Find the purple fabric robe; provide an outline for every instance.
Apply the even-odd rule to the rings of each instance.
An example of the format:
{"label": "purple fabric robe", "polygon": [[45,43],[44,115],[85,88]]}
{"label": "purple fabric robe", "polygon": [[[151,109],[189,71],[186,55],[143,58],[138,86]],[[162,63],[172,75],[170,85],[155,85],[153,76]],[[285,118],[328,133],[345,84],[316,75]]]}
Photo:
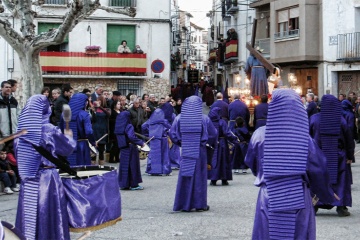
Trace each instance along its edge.
{"label": "purple fabric robe", "polygon": [[266,70],[260,61],[257,59],[252,55],[250,55],[247,60],[245,71],[249,76],[251,73],[251,82],[250,87],[252,96],[260,96],[264,94],[268,94],[268,86],[267,79]]}
{"label": "purple fabric robe", "polygon": [[125,111],[120,113],[117,117],[116,121],[115,132],[118,141],[118,145],[120,149],[120,154],[119,175],[119,187],[127,189],[131,187],[137,187],[142,181],[140,166],[139,152],[137,146],[137,145],[141,146],[145,143],[136,137],[135,133],[134,128],[130,122],[130,113],[127,111]]}
{"label": "purple fabric robe", "polygon": [[237,99],[230,103],[229,105],[229,109],[228,107],[229,113],[229,119],[230,121],[229,126],[231,131],[234,131],[235,125],[235,119],[238,117],[242,117],[245,121],[247,127],[250,119],[250,113],[248,108],[245,103]]}
{"label": "purple fabric robe", "polygon": [[[329,177],[326,168],[326,159],[325,157],[315,142],[309,137],[308,150],[308,157],[306,170],[306,174],[302,176],[304,184],[303,184],[305,208],[298,210],[295,215],[295,232],[294,239],[305,239],[309,240],[316,239],[316,226],[314,209],[313,209],[311,192],[316,194],[322,201],[327,202],[331,201],[334,199],[333,195],[334,193],[329,184]],[[245,162],[251,169],[256,179],[254,184],[260,188],[257,202],[252,239],[255,240],[259,240],[270,239],[269,232],[269,225],[268,221],[269,215],[269,203],[268,192],[263,170],[264,148],[265,131],[267,127],[261,127],[255,131],[251,139],[246,157]],[[310,184],[311,191],[307,185]]]}
{"label": "purple fabric robe", "polygon": [[[193,209],[205,209],[207,206],[207,156],[206,143],[213,145],[217,138],[217,132],[210,120],[206,115],[202,115],[202,126],[203,130],[201,135],[200,144],[200,154],[198,159],[196,159],[195,171],[193,177],[181,176],[182,168],[180,168],[176,192],[175,201],[173,209],[175,211],[189,211]],[[180,124],[181,114],[176,117],[170,130],[170,137],[174,144],[181,146],[182,136],[180,129]]]}
{"label": "purple fabric robe", "polygon": [[[68,214],[66,206],[67,202],[64,193],[64,188],[59,175],[55,168],[43,168],[43,166],[55,166],[53,164],[43,157],[40,158],[41,166],[36,178],[39,180],[39,191],[37,216],[36,239],[70,239],[69,231]],[[40,145],[45,148],[53,154],[53,156],[60,155],[65,156],[71,153],[76,146],[76,142],[72,139],[70,139],[63,135],[58,127],[55,127],[49,123],[42,126],[42,138]],[[24,208],[23,204],[25,187],[26,182],[30,182],[34,179],[22,179],[18,207],[16,222],[16,227],[20,229],[23,233],[25,227],[24,216],[29,209]]]}
{"label": "purple fabric robe", "polygon": [[266,123],[268,112],[268,103],[261,103],[256,106],[255,105],[254,112],[254,120],[255,130],[258,129],[258,128],[266,125]]}
{"label": "purple fabric robe", "polygon": [[248,169],[248,167],[244,162],[248,149],[248,142],[250,139],[250,134],[247,128],[246,127],[243,127],[239,128],[235,128],[234,133],[240,141],[240,143],[235,143],[233,148],[232,161],[232,169]]}
{"label": "purple fabric robe", "polygon": [[219,107],[221,109],[220,112],[220,117],[227,121],[228,121],[229,118],[228,113],[229,115],[228,110],[229,104],[222,100],[216,100],[211,106],[210,108]]}
{"label": "purple fabric robe", "polygon": [[167,175],[171,173],[171,166],[169,156],[169,146],[167,136],[167,132],[171,126],[168,122],[164,117],[164,112],[160,109],[156,109],[148,121],[145,122],[142,126],[142,132],[145,136],[150,137],[154,137],[149,144],[151,149],[148,156],[146,173],[154,175],[160,175],[164,174]]}
{"label": "purple fabric robe", "polygon": [[[341,201],[335,200],[330,204],[333,206],[352,206],[351,187],[352,178],[351,171],[351,165],[346,163],[346,160],[351,160],[354,155],[354,143],[351,130],[348,127],[345,119],[342,116],[341,121],[341,132],[339,137],[338,162],[338,168],[337,183],[332,185],[334,191],[339,197]],[[320,113],[313,115],[310,119],[310,134],[314,140],[319,146],[321,145],[320,128]],[[326,206],[326,208],[330,208],[330,206]]]}
{"label": "purple fabric robe", "polygon": [[237,142],[237,138],[228,128],[226,121],[220,118],[221,109],[217,107],[213,107],[208,115],[218,133],[218,143],[215,148],[215,149],[211,163],[211,169],[208,173],[208,179],[216,181],[219,180],[232,180],[232,171],[231,160],[229,154],[229,148],[228,141],[234,144]]}

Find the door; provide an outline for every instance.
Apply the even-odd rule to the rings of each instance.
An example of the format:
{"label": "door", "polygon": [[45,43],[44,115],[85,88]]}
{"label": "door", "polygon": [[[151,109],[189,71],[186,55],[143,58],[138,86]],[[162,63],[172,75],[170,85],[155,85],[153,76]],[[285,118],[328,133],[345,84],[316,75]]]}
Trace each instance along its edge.
{"label": "door", "polygon": [[136,30],[134,25],[109,25],[111,24],[107,25],[107,52],[117,52],[118,47],[124,39],[125,40],[127,41],[127,46],[131,49],[129,50],[133,51],[135,47],[135,36]]}
{"label": "door", "polygon": [[355,92],[358,97],[360,93],[360,71],[353,71],[351,72],[339,72],[339,78],[338,84],[339,82],[338,90],[339,88],[338,94],[346,94],[348,97],[350,92]]}
{"label": "door", "polygon": [[318,95],[318,69],[316,68],[305,68],[303,69],[294,69],[295,74],[297,78],[297,83],[302,89],[302,95],[306,95],[310,89],[315,95]]}

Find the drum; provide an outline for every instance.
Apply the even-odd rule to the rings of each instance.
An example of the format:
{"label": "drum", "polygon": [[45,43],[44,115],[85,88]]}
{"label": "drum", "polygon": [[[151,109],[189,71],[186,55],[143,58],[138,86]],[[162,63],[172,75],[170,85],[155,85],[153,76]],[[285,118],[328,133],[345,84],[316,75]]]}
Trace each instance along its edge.
{"label": "drum", "polygon": [[77,178],[66,173],[59,172],[64,188],[64,190],[67,201],[67,209],[69,217],[70,232],[81,232],[98,230],[114,224],[121,220],[121,202],[120,191],[118,183],[118,174],[114,167],[104,166],[83,166],[72,168],[77,171],[79,178]]}
{"label": "drum", "polygon": [[[7,222],[3,221],[1,221],[0,226],[0,239],[9,240],[26,240],[26,238],[19,229],[15,228],[14,226]],[[3,237],[5,238],[2,238]]]}
{"label": "drum", "polygon": [[150,152],[150,148],[146,143],[145,146],[142,147],[138,146],[138,149],[143,152],[147,152],[146,153]]}

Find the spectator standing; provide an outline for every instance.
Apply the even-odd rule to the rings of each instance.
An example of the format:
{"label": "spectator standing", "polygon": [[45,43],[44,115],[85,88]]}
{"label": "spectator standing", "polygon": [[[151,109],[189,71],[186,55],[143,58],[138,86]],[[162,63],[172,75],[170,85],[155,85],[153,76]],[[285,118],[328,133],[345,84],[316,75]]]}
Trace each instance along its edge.
{"label": "spectator standing", "polygon": [[[106,107],[106,101],[104,97],[100,96],[94,104],[95,110],[94,120],[93,125],[93,129],[95,140],[101,139],[100,138],[105,135],[109,133],[109,127],[108,129],[109,122],[110,112]],[[99,165],[104,165],[104,156],[105,146],[108,141],[108,137],[106,137],[96,144],[99,152]],[[95,163],[92,159],[92,164],[94,165]]]}
{"label": "spectator standing", "polygon": [[149,97],[149,101],[147,102],[147,106],[150,108],[151,112],[149,112],[149,117],[150,117],[152,113],[156,110],[157,106],[155,99],[155,95],[154,94],[150,94]]}
{"label": "spectator standing", "polygon": [[135,99],[133,103],[133,106],[129,109],[131,122],[133,126],[136,133],[141,133],[141,126],[145,121],[145,114],[144,110],[140,107],[140,103],[139,99]]}
{"label": "spectator standing", "polygon": [[118,47],[118,53],[131,53],[131,51],[129,47],[127,46],[127,42],[128,41],[124,40],[120,43],[122,44]]}
{"label": "spectator standing", "polygon": [[306,99],[308,103],[308,105],[306,111],[307,111],[308,117],[309,118],[313,115],[317,113],[318,113],[318,111],[316,103],[314,101],[314,95],[313,93],[309,93],[306,95]]}
{"label": "spectator standing", "polygon": [[62,93],[56,100],[54,104],[54,110],[55,114],[54,119],[55,125],[58,126],[59,124],[62,112],[63,108],[62,110],[64,104],[68,104],[71,94],[72,86],[71,88],[70,84],[64,84],[62,87]]}
{"label": "spectator standing", "polygon": [[112,145],[110,152],[110,157],[109,162],[111,163],[115,163],[119,162],[119,157],[120,151],[115,133],[114,134],[115,130],[116,119],[118,115],[121,111],[121,102],[118,100],[116,100],[112,102],[111,109],[111,114],[109,120],[109,138]]}
{"label": "spectator standing", "polygon": [[136,45],[135,50],[134,48],[133,53],[142,54],[144,53],[142,49],[141,51],[140,45]]}
{"label": "spectator standing", "polygon": [[8,136],[11,134],[15,133],[17,128],[18,122],[18,103],[16,99],[12,96],[11,88],[11,84],[7,81],[3,81],[1,84],[0,101],[0,120],[1,124],[0,129],[4,137]]}
{"label": "spectator standing", "polygon": [[91,94],[91,102],[97,101],[98,97],[100,97],[101,96],[103,92],[103,88],[101,84],[97,84],[99,85],[96,85],[94,93]]}

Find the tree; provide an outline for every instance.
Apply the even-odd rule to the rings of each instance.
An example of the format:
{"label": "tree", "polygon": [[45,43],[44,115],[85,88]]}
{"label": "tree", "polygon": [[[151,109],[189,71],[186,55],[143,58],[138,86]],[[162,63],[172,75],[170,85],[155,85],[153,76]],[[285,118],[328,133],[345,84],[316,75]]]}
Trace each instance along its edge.
{"label": "tree", "polygon": [[[133,17],[136,15],[136,9],[132,8],[116,9],[105,6],[101,6],[99,0],[70,0],[67,7],[68,9],[63,18],[63,22],[58,28],[52,29],[45,33],[36,34],[34,20],[37,14],[34,10],[34,6],[40,6],[44,4],[46,0],[0,0],[0,36],[4,38],[7,43],[15,50],[19,57],[21,70],[21,77],[20,81],[23,86],[23,93],[19,103],[24,104],[29,97],[34,94],[40,93],[43,86],[41,67],[39,61],[39,54],[42,49],[52,45],[62,44],[67,34],[81,21],[86,18],[99,9],[109,12],[117,13]],[[6,7],[11,16],[19,20],[21,28],[16,30],[7,19],[10,15],[4,13]]]}

